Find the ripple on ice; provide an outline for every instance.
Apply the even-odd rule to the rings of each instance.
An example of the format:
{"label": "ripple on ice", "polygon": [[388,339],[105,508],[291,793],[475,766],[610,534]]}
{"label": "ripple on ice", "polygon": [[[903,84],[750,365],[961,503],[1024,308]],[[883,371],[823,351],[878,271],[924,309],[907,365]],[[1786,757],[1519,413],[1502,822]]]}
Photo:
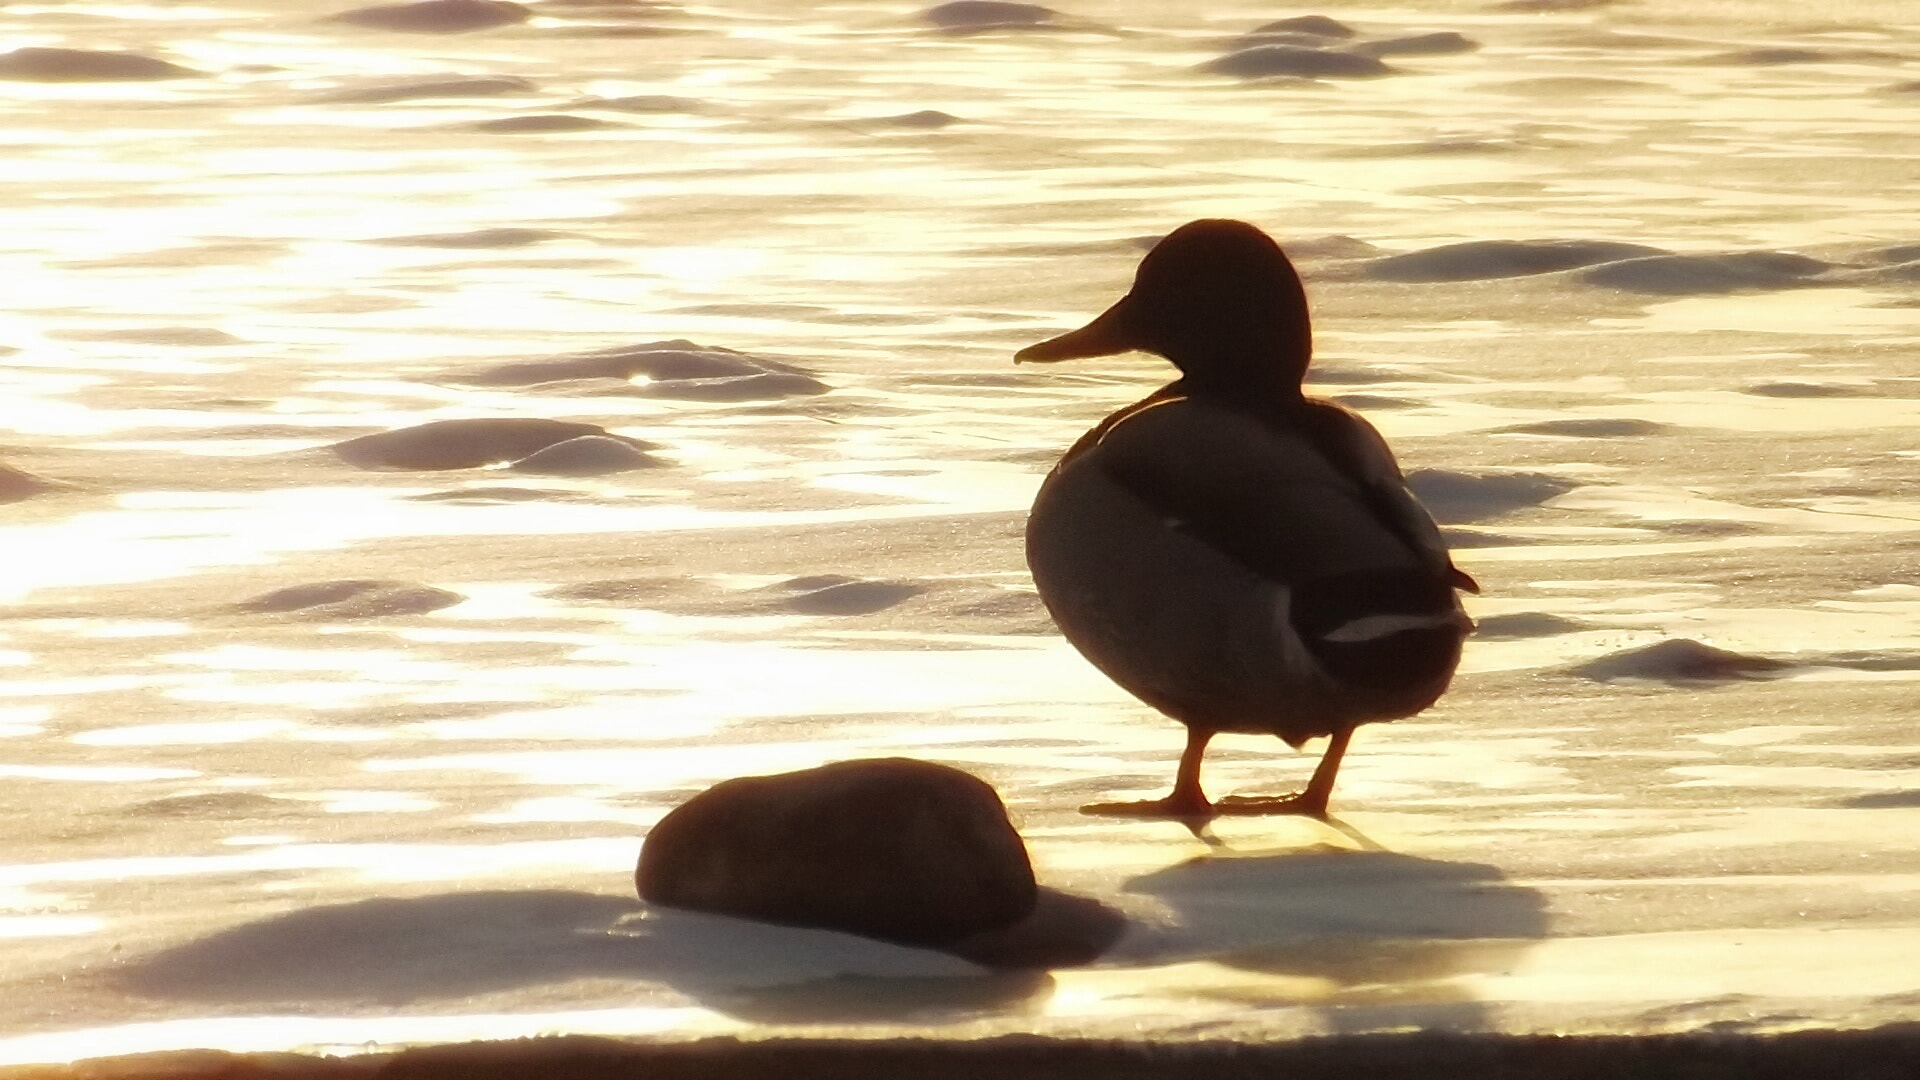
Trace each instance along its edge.
{"label": "ripple on ice", "polygon": [[1439,524],[1463,524],[1492,518],[1540,504],[1581,486],[1576,481],[1535,472],[1470,473],[1436,469],[1419,469],[1407,474],[1407,484]]}
{"label": "ripple on ice", "polygon": [[[537,418],[501,417],[433,421],[411,427],[362,436],[332,445],[333,452],[348,464],[371,470],[414,470],[431,471],[465,469],[508,463],[523,464],[560,444],[585,438],[622,443],[635,454],[623,458],[624,467],[641,467],[659,463],[644,454],[657,444],[613,434],[594,424]],[[609,464],[603,444],[597,442],[566,457],[576,469],[583,460]],[[561,463],[552,456],[545,463],[550,468]],[[545,471],[538,462],[525,471]],[[565,466],[551,471],[567,472]]]}
{"label": "ripple on ice", "polygon": [[467,597],[455,592],[409,582],[363,579],[319,582],[286,587],[256,596],[234,605],[236,611],[261,614],[285,614],[314,619],[357,619],[401,615],[423,614],[463,602]]}
{"label": "ripple on ice", "polygon": [[1414,283],[1468,281],[1544,274],[1632,258],[1665,254],[1663,249],[1637,244],[1609,241],[1547,239],[1543,240],[1488,240],[1460,242],[1381,258],[1366,266],[1366,276],[1379,280]]}
{"label": "ripple on ice", "polygon": [[1573,667],[1569,672],[1599,681],[1642,680],[1679,684],[1701,682],[1717,682],[1770,677],[1782,674],[1795,666],[1792,662],[1719,649],[1694,640],[1677,638],[1604,656]]}
{"label": "ripple on ice", "polygon": [[349,10],[332,16],[332,20],[366,28],[411,33],[463,33],[525,22],[533,14],[528,7],[508,0],[417,0],[417,2],[376,5]]}
{"label": "ripple on ice", "polygon": [[920,12],[920,19],[942,32],[957,35],[1009,30],[1046,30],[1071,28],[1074,22],[1057,11],[1041,5],[1003,0],[950,0]]}
{"label": "ripple on ice", "polygon": [[529,79],[503,75],[465,76],[451,75],[398,80],[387,80],[330,91],[314,99],[323,103],[356,104],[379,104],[430,99],[485,97],[535,92],[538,86]]}
{"label": "ripple on ice", "polygon": [[472,385],[503,387],[529,387],[594,394],[618,394],[716,402],[765,399],[826,393],[829,387],[803,368],[785,362],[718,347],[702,346],[680,338],[528,361],[519,361],[452,375],[454,380]]}
{"label": "ripple on ice", "polygon": [[0,504],[17,502],[50,492],[71,489],[73,485],[43,477],[0,461]]}
{"label": "ripple on ice", "polygon": [[164,60],[136,53],[52,47],[25,47],[0,55],[0,79],[41,82],[147,81],[199,77],[204,73]]}

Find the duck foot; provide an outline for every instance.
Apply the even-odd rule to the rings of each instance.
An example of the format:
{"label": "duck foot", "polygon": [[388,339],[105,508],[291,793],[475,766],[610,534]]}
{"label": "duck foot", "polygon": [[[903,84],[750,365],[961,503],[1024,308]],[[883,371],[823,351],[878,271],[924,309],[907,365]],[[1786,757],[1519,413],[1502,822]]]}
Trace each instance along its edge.
{"label": "duck foot", "polygon": [[1223,816],[1265,816],[1294,815],[1307,817],[1326,822],[1328,802],[1325,794],[1309,790],[1285,796],[1230,796],[1219,799],[1213,805],[1213,813]]}
{"label": "duck foot", "polygon": [[1197,799],[1176,795],[1153,800],[1093,803],[1081,807],[1081,813],[1094,816],[1171,819],[1189,823],[1204,823],[1216,816],[1216,811],[1203,796]]}

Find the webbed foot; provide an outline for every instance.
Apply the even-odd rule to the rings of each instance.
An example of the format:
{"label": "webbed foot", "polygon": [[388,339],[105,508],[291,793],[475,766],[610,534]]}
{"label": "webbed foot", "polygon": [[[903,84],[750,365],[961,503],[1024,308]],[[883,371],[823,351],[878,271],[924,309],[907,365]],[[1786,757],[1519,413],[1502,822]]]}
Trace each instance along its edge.
{"label": "webbed foot", "polygon": [[1174,794],[1160,799],[1124,802],[1106,802],[1089,804],[1081,807],[1081,813],[1096,816],[1163,819],[1171,819],[1189,823],[1203,823],[1216,817],[1216,809],[1202,796],[1195,798]]}
{"label": "webbed foot", "polygon": [[1219,799],[1213,805],[1213,813],[1223,816],[1263,816],[1294,815],[1308,817],[1324,822],[1328,820],[1328,802],[1325,791],[1317,793],[1311,789],[1286,796],[1230,796]]}

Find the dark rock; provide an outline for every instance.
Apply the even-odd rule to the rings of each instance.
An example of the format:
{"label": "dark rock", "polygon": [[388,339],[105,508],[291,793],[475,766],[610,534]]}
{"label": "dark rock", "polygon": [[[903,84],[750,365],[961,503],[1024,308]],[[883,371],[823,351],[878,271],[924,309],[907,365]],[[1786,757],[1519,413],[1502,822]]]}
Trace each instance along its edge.
{"label": "dark rock", "polygon": [[0,79],[42,82],[145,81],[201,76],[202,73],[158,58],[132,53],[49,47],[25,47],[0,55]]}
{"label": "dark rock", "polygon": [[828,928],[910,945],[942,947],[1011,927],[1033,913],[1039,895],[1025,848],[992,786],[958,769],[909,759],[893,758],[843,762],[791,773],[725,781],[683,803],[656,824],[646,838],[635,875],[639,896],[650,903],[793,925]]}
{"label": "dark rock", "polygon": [[1095,960],[1120,939],[1128,924],[1123,913],[1091,897],[1079,896],[1041,887],[1034,909],[1028,916],[1004,928],[971,935],[947,946],[947,950],[989,968],[1029,970],[1084,965]]}

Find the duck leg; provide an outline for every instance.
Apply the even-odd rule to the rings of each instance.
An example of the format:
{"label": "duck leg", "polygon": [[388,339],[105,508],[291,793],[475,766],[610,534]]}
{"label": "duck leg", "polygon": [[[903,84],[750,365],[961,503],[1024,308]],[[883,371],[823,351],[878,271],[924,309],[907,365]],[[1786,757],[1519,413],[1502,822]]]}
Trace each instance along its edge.
{"label": "duck leg", "polygon": [[1188,739],[1180,760],[1172,793],[1162,799],[1131,802],[1093,803],[1082,807],[1082,813],[1103,816],[1172,818],[1191,821],[1205,821],[1215,816],[1215,810],[1201,789],[1200,770],[1205,751],[1215,731],[1189,727]]}
{"label": "duck leg", "polygon": [[1272,815],[1295,814],[1326,821],[1329,799],[1339,766],[1352,736],[1353,728],[1349,726],[1333,731],[1328,746],[1306,788],[1298,793],[1286,796],[1248,797],[1232,796],[1221,799],[1214,806],[1214,813],[1222,815]]}

